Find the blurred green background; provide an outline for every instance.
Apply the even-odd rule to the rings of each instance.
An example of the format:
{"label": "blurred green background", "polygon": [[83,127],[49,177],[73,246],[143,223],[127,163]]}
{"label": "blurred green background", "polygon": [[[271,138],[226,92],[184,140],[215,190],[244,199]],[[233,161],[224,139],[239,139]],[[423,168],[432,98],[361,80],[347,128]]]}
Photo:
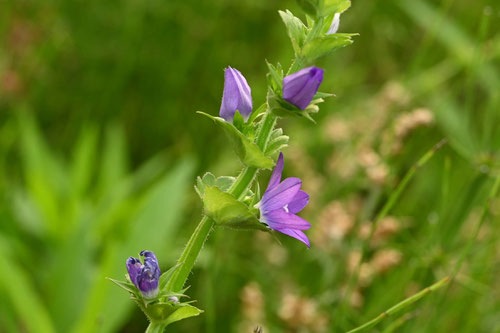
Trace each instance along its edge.
{"label": "blurred green background", "polygon": [[[311,222],[311,250],[283,235],[281,244],[264,233],[215,230],[204,248],[189,282],[189,294],[205,312],[201,316],[171,325],[169,332],[250,332],[259,325],[267,332],[342,332],[364,323],[399,301],[460,268],[451,286],[433,293],[403,313],[378,325],[372,332],[500,332],[500,199],[487,197],[500,170],[500,3],[486,0],[354,0],[351,9],[342,15],[339,32],[359,32],[354,44],[317,63],[327,71],[321,90],[337,94],[321,106],[316,125],[306,121],[280,121],[292,141],[285,153],[287,174],[301,177],[312,200],[302,215]],[[126,259],[144,249],[156,251],[163,270],[172,266],[201,216],[201,205],[193,190],[195,176],[210,170],[217,175],[235,175],[240,166],[221,133],[195,110],[218,114],[222,93],[224,68],[229,65],[241,70],[251,86],[255,106],[266,98],[265,59],[288,66],[293,53],[277,11],[287,9],[303,17],[295,1],[257,0],[224,1],[192,0],[46,0],[9,0],[0,2],[0,268],[0,332],[142,332],[148,323],[127,295],[104,277],[122,278]],[[416,173],[387,217],[381,220],[371,241],[367,240],[368,227],[403,177],[416,161],[444,137],[449,142]],[[347,289],[364,243],[369,255],[360,268],[359,282]]]}

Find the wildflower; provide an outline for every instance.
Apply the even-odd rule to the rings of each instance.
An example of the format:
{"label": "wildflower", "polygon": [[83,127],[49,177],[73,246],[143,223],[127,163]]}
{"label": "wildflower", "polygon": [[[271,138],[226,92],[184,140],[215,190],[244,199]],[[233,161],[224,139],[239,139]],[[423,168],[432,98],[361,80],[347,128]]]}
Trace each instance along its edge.
{"label": "wildflower", "polygon": [[131,281],[139,290],[146,299],[155,298],[158,294],[160,271],[156,257],[152,251],[141,251],[140,256],[144,257],[144,265],[138,258],[130,257],[126,262],[129,275]]}
{"label": "wildflower", "polygon": [[324,70],[317,67],[309,67],[287,76],[283,80],[283,99],[303,110],[308,106],[316,94],[323,79]]}
{"label": "wildflower", "polygon": [[244,76],[236,69],[229,67],[225,69],[225,78],[222,102],[219,114],[223,118],[228,122],[232,122],[236,111],[238,110],[246,122],[252,111],[252,103],[251,90]]}
{"label": "wildflower", "polygon": [[329,29],[326,34],[327,35],[335,34],[337,31],[339,27],[340,19],[340,13],[335,13],[334,17]]}
{"label": "wildflower", "polygon": [[301,211],[307,204],[309,200],[309,195],[305,192],[300,190],[302,180],[294,177],[287,178],[281,182],[281,177],[284,165],[283,153],[280,153],[277,163],[262,199],[257,205],[261,213],[261,222],[267,224],[270,228],[295,238],[303,242],[309,247],[310,245],[308,238],[302,231],[310,228],[311,226],[308,222],[295,214]]}

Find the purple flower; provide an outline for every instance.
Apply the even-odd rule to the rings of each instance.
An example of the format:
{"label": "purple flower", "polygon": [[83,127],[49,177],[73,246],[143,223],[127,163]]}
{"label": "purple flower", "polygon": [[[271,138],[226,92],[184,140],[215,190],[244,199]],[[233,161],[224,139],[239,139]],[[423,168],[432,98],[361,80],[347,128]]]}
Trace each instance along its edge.
{"label": "purple flower", "polygon": [[236,69],[229,67],[225,69],[225,78],[222,102],[219,115],[227,121],[232,123],[236,111],[238,110],[243,117],[245,121],[248,119],[252,111],[252,103],[251,90],[244,76]]}
{"label": "purple flower", "polygon": [[326,35],[328,35],[335,34],[337,31],[339,27],[340,21],[340,13],[335,13],[334,17],[328,31],[327,31]]}
{"label": "purple flower", "polygon": [[283,99],[303,110],[309,105],[317,91],[323,79],[323,69],[315,67],[309,67],[287,76],[283,80]]}
{"label": "purple flower", "polygon": [[150,251],[141,251],[140,256],[144,257],[144,263],[143,265],[139,259],[132,257],[128,258],[126,264],[130,279],[146,299],[155,298],[158,294],[158,292],[160,273],[158,262],[154,253]]}
{"label": "purple flower", "polygon": [[310,223],[295,214],[301,211],[307,204],[309,200],[309,195],[305,192],[300,190],[302,181],[298,178],[287,178],[281,181],[284,164],[283,154],[280,153],[276,166],[273,172],[266,190],[261,200],[257,205],[260,210],[260,221],[266,224],[271,228],[275,230],[295,238],[301,241],[310,247],[309,239],[301,230],[306,230],[311,227]]}

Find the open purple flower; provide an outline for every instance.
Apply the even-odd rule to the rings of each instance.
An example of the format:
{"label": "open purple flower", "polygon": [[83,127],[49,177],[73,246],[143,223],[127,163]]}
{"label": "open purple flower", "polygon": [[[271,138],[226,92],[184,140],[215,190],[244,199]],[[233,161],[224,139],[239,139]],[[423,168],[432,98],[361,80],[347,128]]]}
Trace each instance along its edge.
{"label": "open purple flower", "polygon": [[236,111],[238,110],[243,117],[245,121],[248,119],[252,111],[252,103],[251,90],[244,76],[236,69],[229,67],[225,69],[225,78],[222,102],[219,115],[227,121],[232,123]]}
{"label": "open purple flower", "polygon": [[154,253],[150,251],[141,251],[140,256],[144,257],[144,263],[143,265],[139,259],[132,257],[128,258],[126,263],[130,279],[139,290],[144,297],[144,298],[149,299],[155,298],[158,294],[160,271],[157,259]]}
{"label": "open purple flower", "polygon": [[317,67],[309,67],[287,76],[283,80],[283,99],[303,110],[308,106],[316,94],[323,79],[324,70]]}
{"label": "open purple flower", "polygon": [[260,221],[268,225],[270,228],[295,238],[306,244],[310,248],[310,244],[308,238],[302,231],[311,228],[310,223],[295,214],[299,212],[306,206],[309,200],[309,195],[300,189],[302,183],[301,179],[292,177],[281,180],[284,164],[283,154],[280,153],[276,166],[273,172],[266,190],[261,200],[257,205],[260,210]]}

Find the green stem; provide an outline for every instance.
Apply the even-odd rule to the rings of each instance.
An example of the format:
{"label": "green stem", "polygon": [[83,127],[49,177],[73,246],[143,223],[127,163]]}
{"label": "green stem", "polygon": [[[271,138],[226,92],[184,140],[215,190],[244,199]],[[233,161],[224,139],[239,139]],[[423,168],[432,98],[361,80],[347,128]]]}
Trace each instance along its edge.
{"label": "green stem", "polygon": [[452,278],[455,278],[461,267],[463,263],[471,251],[472,247],[475,243],[481,229],[490,212],[490,205],[494,198],[497,196],[500,189],[500,173],[499,173],[489,193],[488,199],[484,203],[479,221],[472,235],[467,244],[464,248],[453,270]]}
{"label": "green stem", "polygon": [[[167,290],[178,291],[182,289],[206,240],[214,224],[214,220],[204,216],[191,236],[178,261],[179,267],[175,272],[167,285]],[[232,194],[239,199],[243,197],[252,184],[258,171],[258,168],[249,167],[245,167],[237,178],[235,182],[231,187],[228,192]],[[258,132],[256,143],[263,152],[267,145],[276,121],[276,117],[268,110],[263,119]]]}
{"label": "green stem", "polygon": [[162,323],[154,322],[150,322],[150,323],[146,331],[146,333],[162,333],[165,329],[167,325],[165,325]]}
{"label": "green stem", "polygon": [[[421,157],[410,169],[403,178],[382,208],[371,225],[369,236],[366,241],[362,244],[361,251],[361,257],[348,283],[347,289],[344,296],[344,300],[348,300],[357,283],[359,278],[360,268],[367,254],[368,247],[372,240],[377,227],[380,221],[388,214],[400,197],[402,193],[419,168],[426,164],[442,146],[446,143],[446,139],[443,139]],[[345,301],[340,309],[344,311],[347,303]]]}
{"label": "green stem", "polygon": [[433,291],[437,290],[445,285],[450,281],[450,277],[445,277],[445,278],[426,288],[414,295],[404,300],[385,311],[375,318],[368,322],[354,329],[347,332],[348,333],[355,333],[370,328],[374,326],[386,318],[399,312],[410,305],[414,303]]}

